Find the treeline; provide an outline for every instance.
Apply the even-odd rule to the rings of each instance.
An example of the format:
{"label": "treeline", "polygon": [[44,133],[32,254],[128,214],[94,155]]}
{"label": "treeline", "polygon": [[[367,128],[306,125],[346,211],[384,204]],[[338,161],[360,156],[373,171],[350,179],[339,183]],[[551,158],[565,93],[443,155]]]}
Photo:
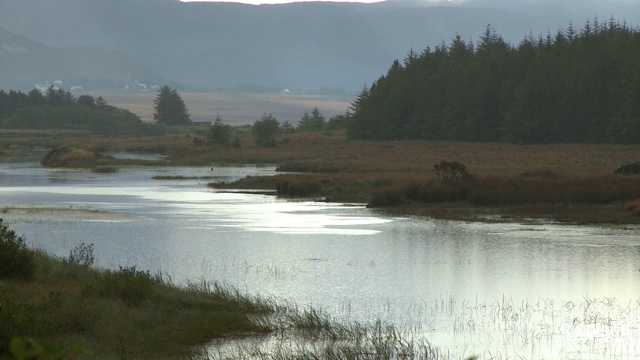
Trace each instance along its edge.
{"label": "treeline", "polygon": [[596,19],[577,30],[571,25],[565,30],[536,37],[530,34],[516,46],[510,45],[489,26],[476,44],[457,35],[448,46],[442,43],[432,49],[428,48],[421,53],[410,51],[402,63],[396,60],[386,74],[373,83],[370,88],[364,88],[352,105],[348,131],[351,138],[379,140],[402,139],[434,139],[472,141],[499,141],[519,143],[640,143],[640,32],[613,20],[601,23]]}
{"label": "treeline", "polygon": [[95,98],[89,95],[82,95],[77,98],[67,91],[50,87],[43,93],[35,88],[27,93],[11,90],[7,92],[0,90],[0,128],[7,129],[72,129],[107,135],[136,134],[146,134],[156,131],[148,125],[143,123],[139,117],[127,110],[118,108],[108,105],[102,97]]}

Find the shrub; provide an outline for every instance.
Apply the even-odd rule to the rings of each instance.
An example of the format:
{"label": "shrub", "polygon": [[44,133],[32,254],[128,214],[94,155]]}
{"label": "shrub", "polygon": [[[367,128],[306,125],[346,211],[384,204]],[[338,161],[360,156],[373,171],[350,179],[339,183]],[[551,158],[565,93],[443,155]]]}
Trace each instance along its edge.
{"label": "shrub", "polygon": [[631,163],[625,164],[621,166],[614,170],[615,175],[616,174],[625,175],[629,175],[640,174],[640,162],[633,162],[635,163]]}
{"label": "shrub", "polygon": [[450,184],[459,182],[464,181],[474,180],[474,176],[467,171],[466,165],[463,164],[456,161],[450,162],[446,161],[442,161],[439,163],[434,165],[434,169],[439,180],[444,184]]}
{"label": "shrub", "polygon": [[35,271],[34,252],[26,247],[24,238],[16,235],[15,231],[11,230],[4,224],[2,219],[0,219],[0,278],[20,278],[31,279]]}
{"label": "shrub", "polygon": [[94,263],[95,259],[94,252],[94,248],[93,244],[88,244],[82,243],[72,249],[71,248],[68,258],[64,259],[63,258],[63,262],[74,265],[85,267],[89,267]]}
{"label": "shrub", "polygon": [[199,137],[194,137],[192,141],[193,145],[197,146],[201,146],[206,145],[206,141],[203,139]]}
{"label": "shrub", "polygon": [[114,271],[108,270],[98,275],[95,285],[95,290],[99,296],[118,298],[130,306],[139,306],[150,297],[154,285],[160,282],[153,278],[148,271],[141,271],[136,269],[135,266],[131,267],[120,267],[118,271]]}

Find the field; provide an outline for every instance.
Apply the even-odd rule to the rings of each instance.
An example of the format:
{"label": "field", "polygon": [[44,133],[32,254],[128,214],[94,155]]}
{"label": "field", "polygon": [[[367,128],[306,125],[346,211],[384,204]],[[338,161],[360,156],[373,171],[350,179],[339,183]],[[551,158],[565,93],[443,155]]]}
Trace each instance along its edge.
{"label": "field", "polygon": [[[316,107],[327,117],[344,113],[353,99],[348,96],[334,96],[287,94],[248,94],[226,93],[180,93],[190,112],[192,120],[196,122],[213,122],[218,113],[226,123],[233,125],[244,125],[251,124],[265,113],[270,113],[282,122],[286,120],[293,124],[302,116],[305,110],[309,111]],[[103,96],[109,104],[129,110],[141,117],[142,121],[153,121],[153,101],[156,96],[156,92],[137,94],[107,94]]]}

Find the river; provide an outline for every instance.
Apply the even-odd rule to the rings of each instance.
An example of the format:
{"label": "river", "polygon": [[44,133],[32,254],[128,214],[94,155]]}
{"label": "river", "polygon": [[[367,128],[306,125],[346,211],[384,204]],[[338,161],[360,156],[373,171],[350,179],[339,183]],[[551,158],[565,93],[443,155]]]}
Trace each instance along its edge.
{"label": "river", "polygon": [[[176,283],[215,281],[231,284],[244,293],[289,300],[300,306],[318,308],[341,320],[372,321],[378,318],[427,337],[432,344],[446,349],[456,358],[478,353],[485,358],[499,354],[501,358],[575,358],[588,359],[640,358],[640,286],[640,233],[637,226],[576,226],[537,221],[519,224],[474,223],[388,216],[360,205],[284,200],[269,195],[207,189],[207,182],[236,180],[247,175],[273,175],[274,168],[246,167],[189,168],[127,168],[111,175],[81,171],[42,169],[37,163],[0,163],[0,208],[6,221],[33,246],[59,256],[67,256],[70,249],[82,243],[94,243],[97,267],[133,266],[160,274]],[[194,177],[189,180],[152,180],[155,175]]]}

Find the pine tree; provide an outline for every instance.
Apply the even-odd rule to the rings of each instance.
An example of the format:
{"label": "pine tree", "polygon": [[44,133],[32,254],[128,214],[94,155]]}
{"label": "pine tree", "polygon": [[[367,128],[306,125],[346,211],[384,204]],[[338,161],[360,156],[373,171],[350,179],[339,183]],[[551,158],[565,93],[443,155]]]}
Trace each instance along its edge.
{"label": "pine tree", "polygon": [[323,130],[326,125],[325,117],[321,114],[317,107],[313,107],[315,108],[310,113],[306,111],[304,113],[298,124],[297,129],[299,131],[305,132],[306,131],[310,132],[319,131]]}
{"label": "pine tree", "polygon": [[166,86],[161,87],[154,101],[154,109],[155,111],[153,115],[154,119],[159,123],[170,125],[187,125],[191,124],[190,114],[182,98],[178,92],[170,87],[165,85]]}
{"label": "pine tree", "polygon": [[218,114],[213,124],[209,127],[208,138],[209,142],[213,144],[229,145],[231,138],[231,127],[228,125],[223,123],[221,118],[219,114]]}
{"label": "pine tree", "polygon": [[258,120],[253,124],[252,129],[253,134],[256,139],[256,143],[261,146],[268,147],[276,147],[276,141],[275,136],[279,133],[280,129],[280,124],[278,120],[270,114],[265,113],[262,118]]}

